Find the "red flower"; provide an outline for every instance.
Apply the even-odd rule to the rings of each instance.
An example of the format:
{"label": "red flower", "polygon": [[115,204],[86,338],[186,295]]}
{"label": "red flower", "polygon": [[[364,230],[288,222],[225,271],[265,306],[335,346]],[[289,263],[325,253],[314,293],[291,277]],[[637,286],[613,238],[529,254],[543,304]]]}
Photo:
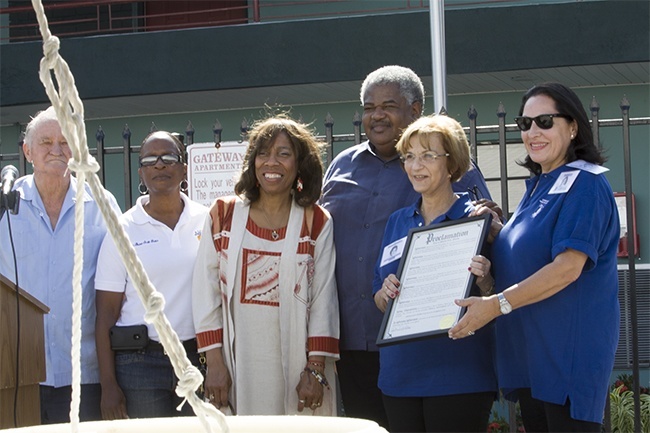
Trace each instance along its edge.
{"label": "red flower", "polygon": [[493,422],[488,425],[487,432],[490,433],[495,432],[499,432],[500,430],[500,424],[497,422]]}

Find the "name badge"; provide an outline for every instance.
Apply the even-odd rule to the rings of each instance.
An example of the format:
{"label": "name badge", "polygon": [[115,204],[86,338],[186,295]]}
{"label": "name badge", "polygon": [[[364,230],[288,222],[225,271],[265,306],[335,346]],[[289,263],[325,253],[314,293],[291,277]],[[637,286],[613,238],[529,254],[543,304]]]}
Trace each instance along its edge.
{"label": "name badge", "polygon": [[583,160],[576,160],[576,161],[566,164],[568,167],[577,168],[591,173],[597,175],[607,172],[609,169],[605,167],[595,164],[587,162]]}
{"label": "name badge", "polygon": [[407,237],[402,237],[404,238],[399,239],[384,247],[380,264],[380,268],[392,262],[401,258],[403,253],[404,248],[406,243]]}
{"label": "name badge", "polygon": [[550,190],[548,194],[560,194],[568,192],[581,170],[574,170],[572,171],[566,171],[561,173],[555,183]]}

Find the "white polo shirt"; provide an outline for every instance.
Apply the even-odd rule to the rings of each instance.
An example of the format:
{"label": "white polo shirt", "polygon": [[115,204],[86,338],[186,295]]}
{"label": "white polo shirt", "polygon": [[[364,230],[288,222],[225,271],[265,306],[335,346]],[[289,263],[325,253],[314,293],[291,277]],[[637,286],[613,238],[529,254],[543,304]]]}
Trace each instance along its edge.
{"label": "white polo shirt", "polygon": [[[196,337],[193,323],[191,289],[193,270],[203,226],[209,209],[201,204],[191,201],[186,195],[181,194],[185,206],[177,224],[173,230],[161,222],[156,220],[147,214],[143,207],[149,200],[149,195],[139,197],[135,205],[121,216],[120,221],[126,232],[153,285],[165,298],[164,312],[172,327],[182,342]],[[123,326],[146,324],[144,320],[145,309],[127,272],[111,236],[107,235],[101,247],[98,260],[95,283],[95,289],[107,291],[125,293],[121,313],[116,325]],[[160,341],[153,324],[147,324],[150,339]]]}

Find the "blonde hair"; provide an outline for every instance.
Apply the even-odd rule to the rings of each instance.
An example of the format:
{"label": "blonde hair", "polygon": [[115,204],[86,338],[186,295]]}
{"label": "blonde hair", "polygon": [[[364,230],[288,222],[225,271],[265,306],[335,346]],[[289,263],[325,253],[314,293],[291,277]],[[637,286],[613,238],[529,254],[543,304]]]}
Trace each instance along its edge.
{"label": "blonde hair", "polygon": [[396,146],[397,152],[401,155],[405,155],[411,148],[411,140],[417,138],[418,142],[426,149],[431,150],[431,139],[434,135],[440,137],[443,146],[444,152],[450,154],[446,159],[446,164],[447,170],[451,176],[451,182],[455,182],[462,178],[469,168],[470,162],[469,143],[460,123],[454,119],[444,115],[434,115],[421,117],[409,125],[404,131]]}

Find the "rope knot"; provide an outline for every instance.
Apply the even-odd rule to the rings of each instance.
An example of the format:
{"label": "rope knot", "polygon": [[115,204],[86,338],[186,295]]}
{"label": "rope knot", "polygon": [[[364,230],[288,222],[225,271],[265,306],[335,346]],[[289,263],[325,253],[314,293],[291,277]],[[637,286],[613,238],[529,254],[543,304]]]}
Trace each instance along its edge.
{"label": "rope knot", "polygon": [[76,173],[84,172],[87,173],[93,173],[98,171],[100,167],[95,159],[92,155],[88,155],[88,159],[85,161],[78,161],[71,158],[68,163],[68,166],[70,170]]}
{"label": "rope knot", "polygon": [[51,70],[57,61],[59,48],[60,46],[60,42],[59,38],[55,36],[52,36],[46,39],[45,38],[43,45],[44,59],[49,67]]}
{"label": "rope knot", "polygon": [[184,397],[193,392],[203,383],[203,376],[198,369],[194,366],[190,364],[187,368],[184,369],[181,375],[177,384],[176,390],[176,394],[180,397]]}
{"label": "rope knot", "polygon": [[146,312],[144,318],[147,323],[153,323],[156,318],[161,314],[163,310],[165,305],[165,301],[163,296],[158,292],[154,292],[148,297],[146,304]]}
{"label": "rope knot", "polygon": [[203,376],[196,367],[190,364],[188,368],[185,368],[179,378],[175,392],[179,397],[183,397],[183,400],[176,409],[180,411],[185,403],[194,395],[194,398],[196,398],[195,392],[203,381]]}

